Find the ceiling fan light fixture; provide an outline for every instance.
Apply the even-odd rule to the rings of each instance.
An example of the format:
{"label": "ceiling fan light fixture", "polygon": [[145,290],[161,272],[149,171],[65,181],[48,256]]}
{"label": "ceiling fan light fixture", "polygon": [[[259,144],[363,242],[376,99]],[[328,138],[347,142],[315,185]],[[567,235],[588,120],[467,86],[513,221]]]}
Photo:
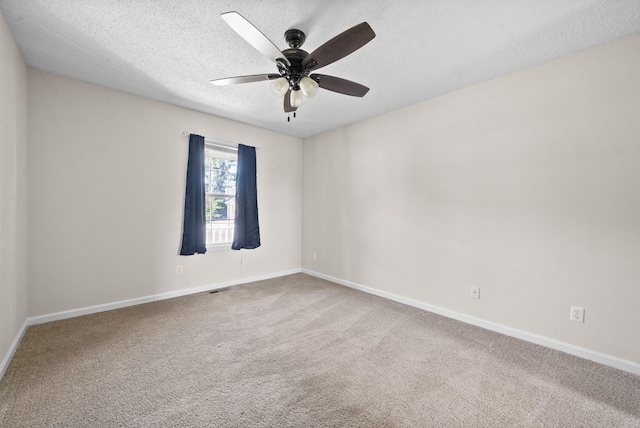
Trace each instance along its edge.
{"label": "ceiling fan light fixture", "polygon": [[295,91],[291,91],[290,100],[291,106],[295,108],[300,107],[305,102],[305,98],[301,90],[293,90]]}
{"label": "ceiling fan light fixture", "polygon": [[300,88],[302,92],[305,96],[310,98],[316,95],[318,91],[319,86],[317,82],[309,77],[303,77],[300,81]]}
{"label": "ceiling fan light fixture", "polygon": [[287,92],[289,89],[289,84],[288,80],[284,77],[281,77],[276,79],[272,82],[270,86],[271,92],[275,95],[279,97],[283,97]]}

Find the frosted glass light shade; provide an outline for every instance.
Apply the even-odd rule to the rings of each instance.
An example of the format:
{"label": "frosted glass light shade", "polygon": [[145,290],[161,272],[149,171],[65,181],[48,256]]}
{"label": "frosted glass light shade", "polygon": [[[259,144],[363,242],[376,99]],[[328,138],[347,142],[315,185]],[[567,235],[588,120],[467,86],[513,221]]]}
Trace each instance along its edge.
{"label": "frosted glass light shade", "polygon": [[301,90],[295,90],[291,92],[291,96],[290,100],[291,106],[296,108],[300,106],[305,102],[305,98]]}
{"label": "frosted glass light shade", "polygon": [[283,77],[281,77],[276,79],[271,83],[270,88],[273,94],[279,97],[283,97],[289,89],[289,83],[287,79]]}
{"label": "frosted glass light shade", "polygon": [[310,98],[316,95],[319,87],[316,81],[308,77],[303,77],[300,81],[300,88],[305,96]]}

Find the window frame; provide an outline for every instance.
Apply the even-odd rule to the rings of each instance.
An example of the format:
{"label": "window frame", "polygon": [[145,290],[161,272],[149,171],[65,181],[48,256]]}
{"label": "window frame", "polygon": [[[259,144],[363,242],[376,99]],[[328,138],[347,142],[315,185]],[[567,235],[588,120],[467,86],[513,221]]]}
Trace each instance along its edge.
{"label": "window frame", "polygon": [[[208,184],[205,180],[205,219],[206,223],[205,238],[207,249],[229,249],[233,241],[233,230],[235,226],[235,204],[231,214],[227,214],[227,218],[224,220],[230,223],[227,230],[231,230],[228,240],[223,242],[209,242],[209,226],[214,219],[207,219],[206,214],[207,206],[209,198],[223,198],[231,200],[235,200],[235,182],[233,188],[234,194],[226,193],[208,192],[211,188],[211,175]],[[237,166],[237,158],[238,144],[215,139],[205,138],[205,174],[212,169],[207,169],[206,164],[207,159],[216,158],[215,156],[206,156],[206,150],[209,149],[229,153],[233,152],[235,157],[234,160]],[[234,180],[237,179],[234,172]]]}

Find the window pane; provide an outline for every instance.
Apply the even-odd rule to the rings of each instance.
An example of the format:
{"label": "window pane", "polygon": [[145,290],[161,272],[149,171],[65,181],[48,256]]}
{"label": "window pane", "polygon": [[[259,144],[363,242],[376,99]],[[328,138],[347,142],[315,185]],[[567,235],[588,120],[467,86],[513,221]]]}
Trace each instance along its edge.
{"label": "window pane", "polygon": [[208,195],[206,199],[207,201],[207,244],[227,243],[232,242],[233,238],[235,209],[235,197],[224,197]]}
{"label": "window pane", "polygon": [[230,243],[233,239],[235,208],[235,185],[237,165],[237,151],[215,146],[205,146],[205,184],[206,200],[207,244]]}
{"label": "window pane", "polygon": [[235,194],[235,183],[236,161],[226,160],[227,159],[212,158],[212,167],[210,171],[210,178],[211,188],[210,193],[231,194]]}

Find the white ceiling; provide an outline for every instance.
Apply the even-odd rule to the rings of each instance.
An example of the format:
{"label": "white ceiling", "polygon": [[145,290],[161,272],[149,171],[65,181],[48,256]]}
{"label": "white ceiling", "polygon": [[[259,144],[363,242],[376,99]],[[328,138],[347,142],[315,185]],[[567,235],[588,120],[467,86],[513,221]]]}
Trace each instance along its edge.
{"label": "white ceiling", "polygon": [[[0,8],[28,65],[40,69],[303,138],[519,70],[640,31],[640,0],[305,0],[238,1],[196,0],[0,0]],[[309,53],[334,36],[365,20],[376,31],[376,38],[358,51],[324,68],[319,72],[355,81],[371,88],[364,98],[351,97],[323,90],[298,109],[298,116],[289,123],[280,99],[270,94],[269,81],[220,87],[209,84],[211,79],[243,75],[277,72],[275,65],[246,42],[220,18],[220,13],[236,10],[250,21],[281,49],[287,48],[283,35],[288,28],[298,28],[308,35],[303,48]]]}

